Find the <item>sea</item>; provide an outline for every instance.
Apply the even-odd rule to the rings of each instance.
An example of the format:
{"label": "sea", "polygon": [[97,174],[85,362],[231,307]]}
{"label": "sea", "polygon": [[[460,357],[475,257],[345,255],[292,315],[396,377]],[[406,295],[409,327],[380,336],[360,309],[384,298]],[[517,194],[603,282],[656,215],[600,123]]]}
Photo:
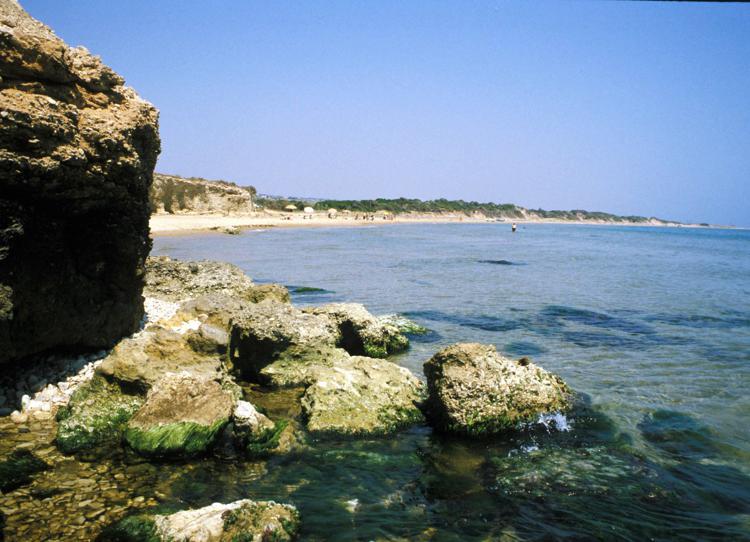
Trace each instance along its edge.
{"label": "sea", "polygon": [[238,236],[207,234],[156,237],[152,253],[176,258],[224,260],[238,265],[258,283],[275,282],[289,287],[295,305],[359,302],[374,314],[402,314],[429,329],[428,334],[412,336],[410,350],[391,359],[423,378],[422,365],[440,348],[458,342],[489,343],[509,357],[528,356],[538,365],[561,376],[579,396],[579,405],[568,415],[552,414],[509,434],[477,440],[440,435],[425,427],[416,427],[387,437],[352,440],[320,439],[303,452],[271,459],[262,466],[207,460],[192,465],[167,488],[170,497],[192,507],[244,498],[266,499],[295,504],[302,515],[301,540],[410,540],[439,541],[540,540],[750,540],[750,230],[582,225],[522,224],[514,234],[508,223],[479,224],[406,224],[329,228],[279,228],[246,232]]}

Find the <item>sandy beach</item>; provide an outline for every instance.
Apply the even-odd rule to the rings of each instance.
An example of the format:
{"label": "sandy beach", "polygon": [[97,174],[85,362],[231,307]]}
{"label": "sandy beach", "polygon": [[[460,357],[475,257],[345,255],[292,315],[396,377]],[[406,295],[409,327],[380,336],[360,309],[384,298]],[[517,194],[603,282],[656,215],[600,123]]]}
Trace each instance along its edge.
{"label": "sandy beach", "polygon": [[[237,215],[209,214],[156,214],[151,216],[150,225],[152,235],[181,235],[213,231],[224,233],[233,230],[243,230],[279,227],[287,228],[294,227],[358,227],[378,225],[411,224],[462,223],[472,224],[497,222],[511,224],[509,219],[494,219],[481,216],[474,217],[456,214],[394,215],[388,218],[376,215],[374,220],[355,219],[355,215],[340,215],[331,219],[323,212],[306,215],[302,213],[289,213],[266,211],[260,213]],[[696,225],[666,223],[653,220],[647,223],[591,221],[573,221],[529,219],[513,220],[518,224],[544,223],[555,224],[583,224],[606,225],[679,227],[701,227]]]}

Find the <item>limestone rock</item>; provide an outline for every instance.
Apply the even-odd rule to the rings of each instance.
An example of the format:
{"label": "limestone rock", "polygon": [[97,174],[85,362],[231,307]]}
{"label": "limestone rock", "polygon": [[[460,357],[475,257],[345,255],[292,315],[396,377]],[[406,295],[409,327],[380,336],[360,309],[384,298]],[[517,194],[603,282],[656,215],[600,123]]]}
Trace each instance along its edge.
{"label": "limestone rock", "polygon": [[261,303],[248,306],[238,315],[232,319],[230,335],[230,362],[233,368],[249,378],[256,378],[262,369],[286,350],[292,347],[306,348],[324,346],[335,346],[340,337],[336,327],[327,316],[304,312],[289,305],[272,301],[266,301]]}
{"label": "limestone rock", "polygon": [[239,267],[225,262],[205,261],[182,261],[163,256],[161,257],[149,257],[146,263],[147,270],[145,287],[144,292],[147,296],[170,301],[182,301],[213,293],[222,294],[244,300],[251,293],[254,288],[253,282]]}
{"label": "limestone rock", "polygon": [[408,338],[394,325],[390,321],[377,318],[368,312],[363,305],[354,303],[336,303],[317,307],[305,308],[306,313],[328,316],[339,329],[340,337],[339,345],[353,355],[365,355],[370,357],[383,358],[406,349],[409,344]]}
{"label": "limestone rock", "polygon": [[161,542],[252,542],[289,541],[295,539],[299,529],[300,519],[299,513],[294,506],[267,501],[255,501],[245,499],[226,504],[216,503],[202,508],[182,511],[169,515],[155,515],[141,514],[127,517],[106,529],[98,539],[99,541],[122,540]]}
{"label": "limestone rock", "polygon": [[264,284],[255,286],[252,291],[250,291],[246,299],[253,303],[259,303],[266,300],[271,300],[283,303],[290,303],[290,295],[287,288],[279,284],[275,284]]}
{"label": "limestone rock", "polygon": [[149,251],[149,190],[159,147],[157,110],[124,85],[122,78],[83,48],[70,48],[47,27],[31,17],[13,0],[0,0],[0,231],[0,364],[59,347],[80,350],[106,347],[137,329],[144,314],[142,292],[145,259]]}
{"label": "limestone rock", "polygon": [[182,303],[179,308],[177,317],[184,321],[196,318],[207,324],[223,329],[228,329],[231,319],[238,315],[249,303],[236,297],[221,293],[210,293],[208,294],[199,296]]}
{"label": "limestone rock", "polygon": [[151,457],[190,456],[202,453],[210,447],[219,433],[229,421],[235,405],[235,398],[215,380],[185,372],[179,373],[168,373],[155,383],[148,393],[143,405],[130,420],[124,432],[125,441],[139,454]]}
{"label": "limestone rock", "polygon": [[147,390],[166,373],[187,370],[194,374],[200,374],[210,378],[218,376],[221,366],[221,360],[215,356],[195,350],[188,341],[189,337],[184,336],[174,331],[156,326],[152,327],[133,338],[125,339],[118,344],[113,351],[96,369],[97,373],[126,386],[132,387],[143,392]]}
{"label": "limestone rock", "polygon": [[558,377],[531,363],[526,359],[515,361],[499,355],[494,346],[470,343],[451,345],[437,353],[423,365],[427,379],[429,395],[426,412],[430,423],[440,430],[470,435],[481,435],[492,434],[516,428],[521,424],[536,421],[541,414],[566,410],[570,407],[571,393],[566,384]]}
{"label": "limestone rock", "polygon": [[107,442],[118,442],[124,426],[144,401],[139,396],[126,394],[115,384],[110,383],[100,376],[94,376],[92,380],[79,387],[73,394],[67,406],[60,409],[57,414],[58,423],[56,441],[58,448],[65,453],[73,453],[93,449]]}
{"label": "limestone rock", "polygon": [[327,345],[306,347],[292,347],[286,350],[274,361],[260,370],[259,380],[266,384],[276,387],[306,387],[318,380],[320,372],[350,357],[345,350]]}
{"label": "limestone rock", "polygon": [[314,433],[327,433],[345,435],[387,434],[409,425],[423,421],[423,416],[418,406],[424,399],[423,384],[407,369],[388,361],[356,356],[337,362],[331,367],[324,368],[319,371],[315,383],[308,387],[302,399],[302,407],[308,430]]}

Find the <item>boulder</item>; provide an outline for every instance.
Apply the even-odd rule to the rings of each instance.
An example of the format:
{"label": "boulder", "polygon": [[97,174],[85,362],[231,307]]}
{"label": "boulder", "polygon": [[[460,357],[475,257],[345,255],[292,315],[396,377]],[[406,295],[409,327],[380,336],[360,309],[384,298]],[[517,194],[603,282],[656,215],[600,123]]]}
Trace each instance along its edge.
{"label": "boulder", "polygon": [[117,540],[121,541],[186,542],[252,542],[289,541],[295,539],[299,529],[300,518],[297,510],[294,506],[267,501],[255,501],[244,499],[227,504],[217,503],[198,509],[181,511],[170,515],[155,515],[141,514],[125,518],[104,531],[98,539],[102,541]]}
{"label": "boulder", "polygon": [[177,302],[208,296],[222,295],[234,299],[234,303],[229,305],[225,310],[239,302],[257,303],[267,299],[288,303],[290,299],[288,290],[283,286],[276,284],[255,285],[249,277],[238,267],[230,263],[211,261],[185,261],[175,260],[165,256],[156,257],[152,256],[146,261],[146,283],[144,291],[145,296],[168,301]]}
{"label": "boulder", "polygon": [[119,442],[124,426],[142,404],[143,400],[140,396],[127,394],[117,385],[109,382],[99,375],[95,375],[90,381],[80,386],[72,395],[68,404],[57,412],[57,428],[56,443],[59,449],[65,453],[74,453],[95,448],[107,442]]}
{"label": "boulder", "polygon": [[251,403],[244,401],[238,401],[233,416],[234,435],[236,442],[249,458],[262,458],[274,454],[287,452],[296,445],[298,440],[292,425],[286,420],[282,420],[275,423],[266,416],[258,411]]}
{"label": "boulder", "polygon": [[229,263],[210,261],[185,261],[175,260],[165,256],[156,257],[152,256],[146,261],[146,284],[144,290],[146,296],[174,302],[178,302],[214,293],[222,294],[239,299],[245,299],[254,288],[252,280],[238,267]]}
{"label": "boulder", "polygon": [[245,377],[253,379],[257,378],[262,368],[270,363],[291,347],[308,348],[327,346],[334,347],[340,338],[338,330],[327,316],[304,312],[290,305],[271,301],[266,301],[261,303],[250,305],[233,318],[230,325],[230,351],[229,360],[232,368],[242,373]]}
{"label": "boulder", "polygon": [[302,410],[309,432],[358,436],[390,433],[407,426],[424,420],[418,405],[424,400],[424,385],[407,369],[385,360],[355,356],[336,362],[333,366],[322,368],[316,373],[316,381],[308,387],[302,398]]}
{"label": "boulder", "polygon": [[[166,373],[187,370],[194,374],[204,375],[209,378],[218,376],[221,369],[221,361],[205,343],[213,339],[207,338],[200,344],[196,343],[201,336],[198,332],[193,344],[197,347],[198,351],[190,344],[190,334],[181,335],[174,331],[156,326],[152,327],[134,337],[121,341],[96,369],[97,373],[111,380],[144,393]],[[215,340],[221,340],[220,336]]]}
{"label": "boulder", "polygon": [[149,236],[149,188],[160,147],[157,110],[124,84],[123,79],[83,48],[69,48],[53,31],[27,14],[15,0],[0,0],[0,364],[54,349],[79,350],[104,348],[136,330],[144,314],[142,294],[145,259],[151,247]]}
{"label": "boulder", "polygon": [[349,355],[345,350],[326,345],[307,347],[291,347],[285,351],[274,361],[260,370],[259,379],[262,383],[275,387],[306,387],[318,380],[320,371],[334,366],[337,362],[348,359]]}
{"label": "boulder", "polygon": [[522,424],[537,421],[542,414],[567,410],[570,406],[571,392],[562,379],[529,362],[527,357],[517,361],[502,357],[492,345],[465,343],[450,346],[440,351],[424,364],[429,393],[426,409],[427,418],[433,426],[443,431],[477,436],[493,434],[516,428]]}
{"label": "boulder", "polygon": [[337,303],[316,307],[312,307],[304,309],[306,313],[327,316],[335,324],[339,331],[340,337],[339,345],[353,355],[365,355],[370,357],[383,358],[406,349],[409,344],[408,338],[394,325],[388,320],[378,318],[369,313],[362,304],[351,303]]}
{"label": "boulder", "polygon": [[168,373],[155,383],[149,391],[142,406],[129,421],[124,432],[125,441],[135,452],[148,457],[192,456],[205,452],[213,443],[220,432],[229,421],[236,402],[235,396],[218,382],[205,376],[200,376],[183,371],[179,373]]}

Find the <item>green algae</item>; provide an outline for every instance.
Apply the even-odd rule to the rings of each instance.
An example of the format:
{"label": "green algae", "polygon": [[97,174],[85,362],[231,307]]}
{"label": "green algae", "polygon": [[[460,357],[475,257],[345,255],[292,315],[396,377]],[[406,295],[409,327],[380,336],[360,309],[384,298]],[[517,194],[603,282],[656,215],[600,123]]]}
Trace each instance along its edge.
{"label": "green algae", "polygon": [[385,358],[389,356],[406,350],[409,346],[409,341],[407,337],[399,333],[395,334],[388,334],[381,338],[377,339],[371,339],[363,337],[362,342],[362,346],[364,353],[367,357],[378,358]]}
{"label": "green algae", "polygon": [[105,528],[96,540],[99,542],[161,542],[161,538],[159,537],[153,517],[149,515],[138,514],[129,516]]}
{"label": "green algae", "polygon": [[300,514],[294,507],[271,502],[249,502],[224,514],[223,533],[220,541],[243,542],[252,542],[259,539],[265,542],[284,542],[293,540],[297,537],[300,521]]}
{"label": "green algae", "polygon": [[0,491],[7,492],[27,484],[31,482],[31,477],[35,474],[47,469],[48,465],[43,461],[30,452],[25,450],[14,451],[6,460],[0,462]]}
{"label": "green algae", "polygon": [[262,431],[257,435],[251,435],[247,440],[245,446],[245,452],[248,457],[254,459],[265,458],[279,447],[280,440],[283,432],[290,423],[286,420],[275,421],[274,427]]}
{"label": "green algae", "polygon": [[140,396],[124,394],[118,385],[109,382],[100,376],[95,376],[92,380],[79,387],[72,395],[68,405],[59,410],[57,416],[58,426],[56,440],[58,448],[65,453],[73,453],[94,448],[106,442],[118,440],[124,427],[144,401]]}
{"label": "green algae", "polygon": [[131,448],[142,456],[154,457],[193,456],[207,451],[229,420],[225,418],[219,420],[208,426],[192,422],[183,421],[145,428],[137,427],[126,427],[124,433],[124,439]]}

